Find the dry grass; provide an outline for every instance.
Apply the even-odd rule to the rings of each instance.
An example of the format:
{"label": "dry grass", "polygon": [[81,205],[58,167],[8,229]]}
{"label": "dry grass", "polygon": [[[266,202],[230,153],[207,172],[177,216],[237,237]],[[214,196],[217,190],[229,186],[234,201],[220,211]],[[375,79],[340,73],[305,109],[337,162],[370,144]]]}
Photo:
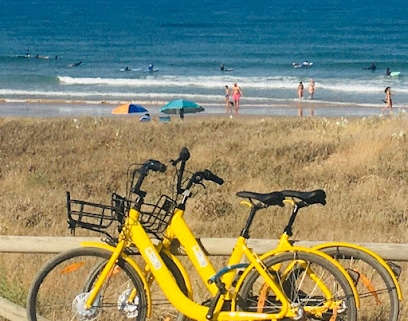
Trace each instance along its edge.
{"label": "dry grass", "polygon": [[[314,118],[275,118],[243,117],[232,121],[216,117],[186,117],[184,124],[177,121],[166,124],[157,122],[139,123],[133,118],[84,118],[76,119],[0,119],[0,167],[1,199],[0,234],[5,235],[68,235],[65,205],[65,193],[68,189],[77,198],[106,203],[113,191],[123,195],[126,189],[127,168],[132,163],[154,158],[166,162],[177,156],[181,147],[188,146],[192,156],[187,166],[192,170],[208,168],[226,180],[222,188],[209,183],[206,190],[197,190],[193,199],[189,202],[187,217],[199,237],[236,237],[242,227],[245,211],[234,194],[241,190],[251,190],[262,192],[284,189],[326,189],[329,203],[325,206],[313,206],[302,211],[295,226],[294,235],[297,239],[350,241],[355,242],[389,242],[408,243],[408,205],[407,170],[408,146],[406,132],[407,118],[386,118],[356,119],[349,122],[343,120]],[[9,283],[21,288],[26,289],[37,268],[46,258],[33,255],[3,255],[0,265]],[[272,209],[256,220],[251,236],[255,238],[276,238],[284,226],[288,215],[281,209]],[[164,176],[152,175],[144,188],[148,191],[155,189],[154,197],[163,192],[169,193],[173,174],[171,170]],[[406,297],[407,280],[404,271],[403,280]],[[26,264],[20,264],[22,258],[26,258]]]}

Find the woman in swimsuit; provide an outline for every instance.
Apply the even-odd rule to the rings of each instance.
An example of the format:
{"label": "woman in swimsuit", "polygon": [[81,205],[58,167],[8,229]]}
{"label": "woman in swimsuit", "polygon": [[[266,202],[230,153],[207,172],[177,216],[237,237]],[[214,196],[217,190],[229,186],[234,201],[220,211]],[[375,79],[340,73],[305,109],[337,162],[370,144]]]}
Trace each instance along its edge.
{"label": "woman in swimsuit", "polygon": [[298,98],[300,99],[304,98],[303,97],[304,86],[302,82],[300,82],[298,86],[298,91],[297,89],[298,94]]}
{"label": "woman in swimsuit", "polygon": [[239,102],[241,96],[243,96],[243,94],[241,88],[236,84],[238,83],[234,83],[233,89],[232,89],[234,104],[235,115],[237,115],[238,114]]}
{"label": "woman in swimsuit", "polygon": [[315,89],[315,84],[314,79],[311,79],[309,83],[309,87],[308,88],[310,96],[310,99],[313,99],[313,97]]}
{"label": "woman in swimsuit", "polygon": [[390,110],[390,114],[392,114],[392,106],[391,91],[390,87],[386,87],[384,91],[385,91],[386,97],[384,100],[384,101],[387,105],[382,110],[382,115],[384,115],[385,110],[389,108]]}
{"label": "woman in swimsuit", "polygon": [[231,106],[230,95],[231,97],[230,92],[230,90],[228,86],[226,84],[225,89],[225,98],[226,108],[226,112],[228,115],[231,111],[230,106]]}

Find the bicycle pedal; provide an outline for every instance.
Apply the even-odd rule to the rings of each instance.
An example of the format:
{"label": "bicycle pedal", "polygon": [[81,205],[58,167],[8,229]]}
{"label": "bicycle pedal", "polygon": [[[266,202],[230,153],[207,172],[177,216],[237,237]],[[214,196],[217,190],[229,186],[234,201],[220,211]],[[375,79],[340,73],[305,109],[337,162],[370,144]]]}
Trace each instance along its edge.
{"label": "bicycle pedal", "polygon": [[391,261],[387,261],[387,263],[393,272],[397,279],[399,279],[400,276],[402,271],[402,267],[399,265]]}
{"label": "bicycle pedal", "polygon": [[208,299],[202,302],[201,305],[203,306],[207,306],[208,308],[211,302],[211,298],[209,299]]}

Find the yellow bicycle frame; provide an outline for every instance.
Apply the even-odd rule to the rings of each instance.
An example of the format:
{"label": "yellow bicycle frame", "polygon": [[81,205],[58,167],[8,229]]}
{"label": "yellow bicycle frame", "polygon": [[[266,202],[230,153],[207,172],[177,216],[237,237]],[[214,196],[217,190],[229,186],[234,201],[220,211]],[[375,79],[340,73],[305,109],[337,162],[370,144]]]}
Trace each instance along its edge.
{"label": "yellow bicycle frame", "polygon": [[[172,305],[189,318],[197,320],[206,320],[206,315],[208,311],[208,307],[198,304],[182,293],[172,275],[161,258],[158,250],[162,248],[154,244],[138,220],[140,213],[134,209],[131,209],[119,238],[120,240],[116,248],[105,246],[112,251],[112,256],[102,271],[86,303],[86,307],[91,307],[106,277],[115,264],[116,260],[121,256],[125,259],[134,267],[135,263],[122,252],[130,243],[134,244],[147,264],[149,271],[154,277]],[[292,318],[297,316],[296,308],[291,309],[286,296],[266,271],[261,261],[262,259],[275,254],[300,250],[305,252],[319,255],[330,261],[340,269],[352,285],[351,278],[340,264],[329,256],[310,248],[292,247],[287,236],[282,238],[282,243],[279,248],[259,257],[248,248],[244,237],[239,237],[228,262],[228,266],[233,266],[241,262],[243,255],[247,258],[249,265],[241,276],[236,288],[240,286],[245,276],[254,268],[264,277],[268,286],[282,303],[282,310],[278,313],[272,314],[251,312],[229,311],[220,311],[224,301],[233,297],[237,294],[228,293],[220,298],[215,310],[216,320],[276,320],[285,317]],[[218,291],[217,285],[206,283],[216,272],[183,218],[184,210],[177,208],[164,236],[169,239],[177,238],[180,242],[189,258],[210,292],[214,296]],[[231,288],[235,273],[225,273],[221,278],[227,289]],[[145,288],[148,288],[148,281],[139,267],[135,269],[143,281]],[[353,289],[357,306],[359,306],[357,292],[353,284]],[[178,266],[183,275],[187,275],[180,263]],[[331,297],[330,291],[326,288],[327,297]],[[167,242],[162,244],[163,248],[167,246]],[[324,284],[320,284],[320,288],[325,288]]]}

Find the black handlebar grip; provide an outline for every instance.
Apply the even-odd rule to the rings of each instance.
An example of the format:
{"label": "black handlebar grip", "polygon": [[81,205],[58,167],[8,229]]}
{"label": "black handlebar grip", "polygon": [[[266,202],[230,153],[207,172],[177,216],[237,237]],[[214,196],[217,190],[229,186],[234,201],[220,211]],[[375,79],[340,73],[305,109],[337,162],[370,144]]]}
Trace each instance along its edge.
{"label": "black handlebar grip", "polygon": [[205,177],[206,179],[214,182],[220,185],[222,185],[224,182],[224,180],[220,177],[214,174],[209,170],[205,170]]}
{"label": "black handlebar grip", "polygon": [[162,172],[162,173],[166,171],[166,165],[162,163],[161,162],[156,160],[150,159],[144,163],[144,166],[146,166],[146,169],[158,172]]}
{"label": "black handlebar grip", "polygon": [[144,162],[141,168],[137,169],[137,171],[140,175],[136,183],[131,190],[132,193],[135,193],[140,195],[140,193],[145,193],[140,190],[140,189],[145,177],[148,175],[149,170],[151,170],[157,172],[162,172],[162,173],[166,171],[166,165],[165,165],[159,161],[151,159],[145,162]]}
{"label": "black handlebar grip", "polygon": [[190,157],[190,153],[187,147],[183,147],[181,151],[180,152],[178,159],[174,160],[171,160],[172,165],[175,166],[181,161],[186,162]]}
{"label": "black handlebar grip", "polygon": [[183,147],[180,153],[179,158],[183,161],[188,161],[190,157],[190,153],[187,147]]}

